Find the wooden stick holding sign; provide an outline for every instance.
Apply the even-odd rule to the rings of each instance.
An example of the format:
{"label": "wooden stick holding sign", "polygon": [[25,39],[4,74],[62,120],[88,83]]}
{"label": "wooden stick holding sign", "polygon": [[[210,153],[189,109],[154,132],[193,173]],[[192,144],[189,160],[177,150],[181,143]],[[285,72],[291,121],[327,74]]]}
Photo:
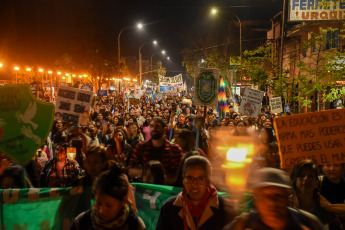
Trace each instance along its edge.
{"label": "wooden stick holding sign", "polygon": [[274,121],[274,127],[277,133],[277,138],[278,142],[282,168],[291,168],[296,164],[305,159],[312,159],[317,165],[328,164],[332,164],[345,163],[345,109],[339,109],[337,110],[332,110],[280,117],[276,117]]}

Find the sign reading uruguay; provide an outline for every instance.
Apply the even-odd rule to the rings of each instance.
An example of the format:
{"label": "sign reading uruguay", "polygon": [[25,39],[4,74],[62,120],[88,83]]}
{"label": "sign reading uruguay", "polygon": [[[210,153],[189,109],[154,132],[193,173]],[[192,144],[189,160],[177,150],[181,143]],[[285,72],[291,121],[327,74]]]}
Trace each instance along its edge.
{"label": "sign reading uruguay", "polygon": [[340,0],[290,0],[289,11],[289,21],[310,21],[331,20],[341,20],[345,19],[345,1]]}

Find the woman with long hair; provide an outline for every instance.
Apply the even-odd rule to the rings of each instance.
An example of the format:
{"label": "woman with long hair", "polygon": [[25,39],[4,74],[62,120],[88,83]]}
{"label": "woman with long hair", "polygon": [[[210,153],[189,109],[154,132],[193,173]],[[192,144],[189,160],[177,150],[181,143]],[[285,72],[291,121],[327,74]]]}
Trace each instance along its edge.
{"label": "woman with long hair", "polygon": [[126,166],[126,161],[129,156],[132,149],[130,145],[126,143],[126,135],[124,129],[118,128],[114,131],[114,135],[109,146],[108,146],[106,151],[107,159],[116,161],[119,165],[124,166]]}
{"label": "woman with long hair", "polygon": [[127,143],[131,145],[132,149],[134,149],[137,144],[141,141],[144,141],[143,134],[142,136],[141,131],[137,123],[134,123],[130,124],[127,130]]}
{"label": "woman with long hair", "polygon": [[153,115],[151,114],[147,114],[146,116],[146,120],[143,124],[141,128],[144,138],[145,141],[150,140],[148,139],[152,139],[151,138],[150,123],[153,117]]}

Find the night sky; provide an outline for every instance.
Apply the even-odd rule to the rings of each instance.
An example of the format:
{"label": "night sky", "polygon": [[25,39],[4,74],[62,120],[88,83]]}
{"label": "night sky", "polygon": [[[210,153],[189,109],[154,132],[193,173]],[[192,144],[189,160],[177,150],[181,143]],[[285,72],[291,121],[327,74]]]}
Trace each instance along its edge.
{"label": "night sky", "polygon": [[[143,43],[155,39],[159,40],[159,49],[165,48],[171,59],[171,63],[165,63],[170,69],[183,70],[181,66],[182,57],[181,50],[186,47],[190,41],[204,33],[211,27],[214,22],[210,22],[209,13],[211,7],[216,6],[223,11],[233,11],[243,20],[268,20],[282,10],[282,0],[183,0],[59,0],[0,0],[0,61],[7,63],[36,65],[54,67],[54,62],[65,53],[72,53],[87,48],[93,50],[98,49],[108,53],[106,59],[117,56],[117,37],[120,30],[126,26],[130,27],[141,21],[145,25],[144,30],[139,32],[135,28],[124,31],[121,37],[121,56],[138,56],[139,46]],[[146,46],[142,49],[144,57],[149,58],[156,50],[152,47]],[[225,23],[230,18],[223,12]]]}

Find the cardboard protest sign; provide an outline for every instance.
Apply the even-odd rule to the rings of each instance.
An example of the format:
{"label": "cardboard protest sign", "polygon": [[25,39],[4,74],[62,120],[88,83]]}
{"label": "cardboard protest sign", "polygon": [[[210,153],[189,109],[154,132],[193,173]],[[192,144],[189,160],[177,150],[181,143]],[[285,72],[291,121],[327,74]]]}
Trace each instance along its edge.
{"label": "cardboard protest sign", "polygon": [[217,69],[195,68],[195,72],[194,85],[195,89],[194,94],[194,101],[195,105],[204,106],[217,106],[218,102],[218,86],[219,86],[218,82],[219,70]]}
{"label": "cardboard protest sign", "polygon": [[29,85],[6,85],[4,86],[0,86],[0,151],[4,153],[18,164],[25,165],[34,155],[39,147],[43,144],[47,137],[53,124],[54,108],[54,104],[41,101],[34,97],[32,93]]}
{"label": "cardboard protest sign", "polygon": [[270,107],[272,112],[275,113],[282,113],[283,111],[281,97],[273,97],[275,98],[270,98]]}
{"label": "cardboard protest sign", "polygon": [[247,87],[246,88],[244,94],[242,98],[241,105],[240,103],[239,113],[244,114],[248,116],[256,117],[260,112],[261,105],[263,96],[264,96],[264,92]]}
{"label": "cardboard protest sign", "polygon": [[60,87],[58,93],[57,101],[56,102],[56,106],[55,119],[59,119],[65,121],[70,122],[74,125],[80,124],[81,125],[87,125],[88,120],[92,101],[93,93],[92,91],[88,91],[75,88],[67,87]]}
{"label": "cardboard protest sign", "polygon": [[306,159],[310,159],[314,161],[318,164],[330,164],[345,163],[345,109],[333,110],[279,117],[275,118],[274,122],[279,148],[282,168],[291,168],[302,160]]}

